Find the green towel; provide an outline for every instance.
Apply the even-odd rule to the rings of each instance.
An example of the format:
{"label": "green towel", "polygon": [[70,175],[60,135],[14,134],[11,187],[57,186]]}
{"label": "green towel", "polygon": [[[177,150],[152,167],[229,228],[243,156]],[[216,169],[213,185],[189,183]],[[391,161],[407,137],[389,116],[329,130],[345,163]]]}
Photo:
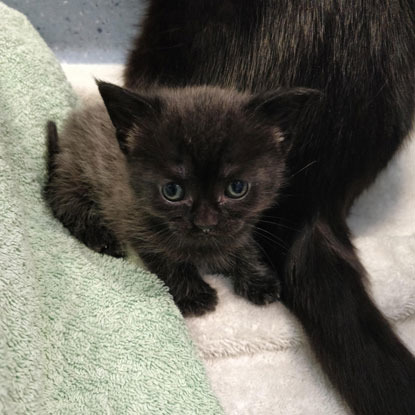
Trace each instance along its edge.
{"label": "green towel", "polygon": [[222,410],[210,389],[205,372],[186,330],[184,322],[166,289],[158,278],[132,263],[94,253],[74,239],[53,217],[40,196],[45,176],[45,123],[49,118],[60,122],[76,100],[54,56],[24,16],[0,3],[0,400],[0,414],[11,414],[180,414],[223,414]]}

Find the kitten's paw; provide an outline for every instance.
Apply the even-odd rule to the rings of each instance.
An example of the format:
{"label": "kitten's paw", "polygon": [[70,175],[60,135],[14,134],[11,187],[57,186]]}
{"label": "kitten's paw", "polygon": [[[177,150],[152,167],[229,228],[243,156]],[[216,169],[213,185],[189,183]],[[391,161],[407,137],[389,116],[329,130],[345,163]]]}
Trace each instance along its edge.
{"label": "kitten's paw", "polygon": [[122,258],[125,257],[125,254],[121,248],[121,246],[116,242],[108,241],[107,243],[100,246],[99,249],[95,249],[97,252],[108,255],[118,258]]}
{"label": "kitten's paw", "polygon": [[251,302],[257,305],[265,305],[279,300],[281,292],[281,283],[279,279],[275,276],[271,277],[265,277],[260,279],[252,280],[245,280],[241,279],[235,280],[234,285],[234,290],[236,294],[241,296],[247,299]]}
{"label": "kitten's paw", "polygon": [[203,288],[203,291],[196,292],[186,297],[175,302],[184,316],[200,316],[208,312],[214,311],[218,301],[216,290],[215,290],[209,286]]}
{"label": "kitten's paw", "polygon": [[86,232],[81,236],[76,236],[86,245],[91,249],[99,253],[105,254],[119,258],[120,257],[124,257],[125,255],[120,245],[113,234],[107,229],[102,227],[91,230],[91,232]]}

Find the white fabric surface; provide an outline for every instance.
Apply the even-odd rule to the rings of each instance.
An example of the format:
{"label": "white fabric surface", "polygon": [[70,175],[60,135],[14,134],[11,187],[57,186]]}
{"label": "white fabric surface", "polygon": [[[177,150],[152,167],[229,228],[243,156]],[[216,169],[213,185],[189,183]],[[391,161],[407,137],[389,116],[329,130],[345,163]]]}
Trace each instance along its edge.
{"label": "white fabric surface", "polygon": [[[217,288],[219,295],[219,304],[215,312],[201,317],[187,319],[187,325],[205,363],[214,390],[228,415],[294,415],[349,414],[348,410],[322,373],[310,350],[302,329],[294,317],[279,303],[261,307],[257,307],[234,295],[228,281],[220,276],[205,276],[211,285]],[[353,207],[349,222],[360,257],[369,274],[370,290],[376,303],[395,326],[404,342],[415,354],[415,137],[413,137],[379,177],[375,184],[363,194]],[[64,65],[64,70],[78,93],[82,95],[94,88],[92,74],[99,79],[120,83],[121,66],[88,65]]]}

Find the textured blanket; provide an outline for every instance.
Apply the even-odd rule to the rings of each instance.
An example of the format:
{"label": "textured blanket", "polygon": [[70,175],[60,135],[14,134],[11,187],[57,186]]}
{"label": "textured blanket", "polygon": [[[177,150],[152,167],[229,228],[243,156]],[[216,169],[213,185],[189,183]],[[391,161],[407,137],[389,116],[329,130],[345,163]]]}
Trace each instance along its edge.
{"label": "textured blanket", "polygon": [[9,415],[26,414],[140,414],[217,415],[223,412],[212,394],[202,364],[198,359],[182,318],[164,286],[155,276],[130,263],[94,253],[78,242],[54,219],[42,200],[41,191],[45,175],[45,123],[49,118],[60,122],[76,100],[56,60],[37,33],[23,16],[0,3],[0,413]]}

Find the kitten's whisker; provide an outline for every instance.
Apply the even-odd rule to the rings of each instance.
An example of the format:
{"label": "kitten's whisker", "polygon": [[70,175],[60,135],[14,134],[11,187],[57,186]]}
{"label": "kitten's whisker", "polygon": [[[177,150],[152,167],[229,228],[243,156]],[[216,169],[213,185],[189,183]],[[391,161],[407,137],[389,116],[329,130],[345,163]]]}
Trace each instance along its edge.
{"label": "kitten's whisker", "polygon": [[275,272],[276,270],[274,264],[274,263],[271,259],[268,254],[262,246],[253,238],[251,240],[256,246],[264,255],[267,260],[268,260],[268,264],[267,265],[271,267]]}
{"label": "kitten's whisker", "polygon": [[303,171],[310,167],[316,163],[317,163],[317,160],[315,160],[311,162],[307,164],[307,165],[300,169],[295,173],[289,176],[289,180],[290,179],[294,177]]}
{"label": "kitten's whisker", "polygon": [[273,218],[274,219],[283,220],[287,221],[287,218],[280,216],[275,215],[261,214],[261,217]]}
{"label": "kitten's whisker", "polygon": [[283,244],[286,247],[285,243],[281,238],[269,231],[265,229],[255,226],[251,226],[253,232],[257,232],[260,234],[264,235],[268,235],[268,237],[274,239],[279,242]]}
{"label": "kitten's whisker", "polygon": [[[260,217],[259,221],[261,221],[261,218],[272,219],[273,219],[285,225],[294,225],[297,223],[286,218],[281,216],[274,215],[270,215],[262,214]],[[294,227],[293,230],[296,230]]]}
{"label": "kitten's whisker", "polygon": [[262,231],[264,230],[257,228],[253,230],[254,235],[255,233],[257,234],[261,237],[269,241],[270,242],[274,243],[278,246],[286,251],[288,251],[288,247],[289,248],[282,240],[278,238],[274,235],[270,233],[268,234],[272,236],[269,236],[260,231]]}
{"label": "kitten's whisker", "polygon": [[272,221],[261,219],[257,222],[260,223],[264,223],[274,225],[277,227],[283,228],[297,232],[299,230],[292,227],[282,224],[276,221]]}

